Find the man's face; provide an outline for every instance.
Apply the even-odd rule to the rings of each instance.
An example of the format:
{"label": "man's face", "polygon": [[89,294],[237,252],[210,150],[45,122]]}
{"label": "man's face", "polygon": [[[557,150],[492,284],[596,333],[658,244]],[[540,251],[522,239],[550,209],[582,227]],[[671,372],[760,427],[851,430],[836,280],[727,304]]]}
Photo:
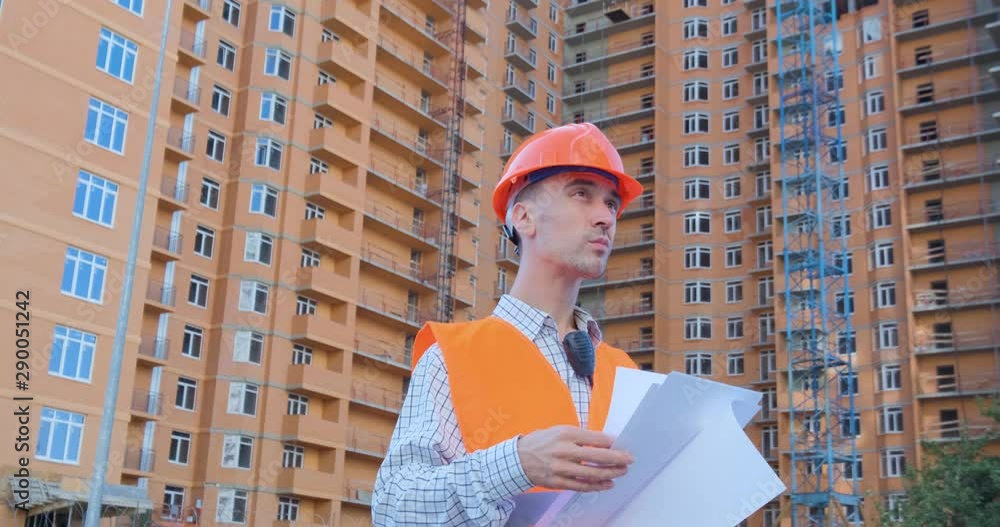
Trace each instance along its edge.
{"label": "man's face", "polygon": [[533,245],[534,252],[542,259],[584,279],[594,279],[604,273],[611,250],[616,228],[616,217],[622,201],[612,180],[597,175],[579,172],[562,174],[548,178],[538,183],[542,187],[535,201],[537,221],[535,225]]}

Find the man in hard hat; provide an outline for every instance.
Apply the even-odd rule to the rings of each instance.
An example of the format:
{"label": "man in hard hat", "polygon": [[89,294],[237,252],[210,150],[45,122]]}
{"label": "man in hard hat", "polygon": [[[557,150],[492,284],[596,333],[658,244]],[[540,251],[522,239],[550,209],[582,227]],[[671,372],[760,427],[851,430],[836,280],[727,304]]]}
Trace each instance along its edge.
{"label": "man in hard hat", "polygon": [[559,126],[530,137],[513,153],[494,192],[493,207],[507,237],[515,243],[521,255],[520,268],[509,294],[502,296],[492,316],[472,322],[424,325],[414,343],[412,381],[387,452],[376,479],[371,514],[376,526],[504,526],[514,508],[513,498],[523,493],[544,490],[600,491],[608,489],[633,460],[629,454],[610,448],[613,438],[601,433],[606,419],[617,366],[636,368],[627,354],[604,343],[597,323],[582,309],[575,306],[581,281],[602,276],[611,250],[618,218],[627,205],[644,191],[640,183],[623,171],[621,157],[598,127],[588,123]]}

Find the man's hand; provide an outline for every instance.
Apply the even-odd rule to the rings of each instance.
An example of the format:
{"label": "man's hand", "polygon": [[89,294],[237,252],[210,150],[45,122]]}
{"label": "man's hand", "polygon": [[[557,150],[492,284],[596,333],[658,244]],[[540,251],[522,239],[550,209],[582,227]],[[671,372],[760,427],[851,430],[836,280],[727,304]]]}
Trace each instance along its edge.
{"label": "man's hand", "polygon": [[583,492],[609,490],[613,485],[612,480],[625,474],[628,466],[635,460],[626,452],[610,449],[614,438],[605,434],[566,425],[559,425],[523,436],[518,440],[517,447],[523,470],[533,485],[559,490],[569,490]]}

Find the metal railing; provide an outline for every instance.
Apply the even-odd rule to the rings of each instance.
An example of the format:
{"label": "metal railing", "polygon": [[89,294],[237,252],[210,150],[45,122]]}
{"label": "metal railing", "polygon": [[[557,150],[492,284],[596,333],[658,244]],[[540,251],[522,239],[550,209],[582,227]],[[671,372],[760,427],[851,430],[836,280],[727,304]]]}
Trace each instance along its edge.
{"label": "metal railing", "polygon": [[428,99],[425,104],[421,90],[403,84],[383,74],[376,72],[375,77],[375,83],[378,88],[415,109],[425,114],[437,122],[444,124],[443,115],[439,110],[444,110],[447,108],[439,107],[432,107]]}
{"label": "metal railing", "polygon": [[146,413],[152,415],[161,415],[162,412],[163,400],[160,393],[140,389],[136,389],[133,393],[131,404],[131,410]]}
{"label": "metal railing", "polygon": [[612,75],[605,79],[595,80],[588,81],[585,88],[578,92],[572,81],[567,81],[563,91],[563,96],[568,96],[583,95],[595,91],[608,88],[613,86],[644,79],[651,79],[655,78],[655,71],[645,71],[641,69],[635,69],[628,71],[619,73]]}
{"label": "metal railing", "polygon": [[347,443],[347,448],[378,454],[383,456],[387,453],[390,440],[390,437],[377,434],[356,427],[352,427],[348,430]]}
{"label": "metal railing", "polygon": [[361,258],[365,261],[381,267],[394,273],[408,277],[416,281],[424,283],[430,282],[434,279],[435,274],[431,272],[423,272],[419,265],[411,261],[405,263],[397,260],[389,251],[374,244],[368,243],[361,250]]}
{"label": "metal railing", "polygon": [[175,306],[175,298],[176,288],[170,286],[166,286],[164,283],[155,281],[150,281],[147,286],[147,290],[146,299],[169,306]]}
{"label": "metal railing", "polygon": [[[652,102],[639,101],[619,104],[609,108],[598,108],[584,109],[582,113],[585,121],[591,122],[614,118],[631,113],[647,110],[652,111],[655,106]],[[568,115],[565,120],[569,120],[574,116]]]}
{"label": "metal railing", "polygon": [[944,142],[956,139],[956,138],[983,132],[1000,130],[999,126],[991,119],[993,118],[963,122],[949,122],[945,124],[938,124],[932,128],[928,128],[907,134],[906,139],[905,146],[911,146],[926,143]]}
{"label": "metal railing", "polygon": [[994,371],[986,371],[967,374],[954,373],[950,374],[920,375],[917,390],[919,395],[959,394],[970,392],[1000,392],[1000,372]]}
{"label": "metal railing", "polygon": [[[581,32],[578,28],[578,23],[567,24],[568,28],[564,30],[563,38],[568,38],[590,32],[595,31],[602,30],[615,25],[616,23],[603,14],[589,19],[583,22],[584,26]],[[655,15],[655,11],[647,13],[644,12],[645,7],[641,5],[631,5],[621,9],[633,19],[644,16]]]}
{"label": "metal railing", "polygon": [[161,181],[160,192],[170,198],[181,203],[187,203],[189,184],[180,185],[176,178],[164,176]]}
{"label": "metal railing", "polygon": [[369,356],[377,357],[383,360],[392,361],[401,364],[409,365],[411,361],[411,351],[404,346],[397,345],[366,335],[358,335],[355,339],[355,349],[359,352]]}
{"label": "metal railing", "polygon": [[915,353],[926,353],[959,351],[965,349],[975,349],[988,347],[1000,342],[1000,328],[990,328],[985,330],[969,331],[934,332],[917,336],[913,347]]}
{"label": "metal railing", "polygon": [[450,44],[441,38],[446,31],[435,31],[436,28],[428,28],[426,22],[426,18],[420,16],[416,10],[412,6],[402,3],[397,0],[383,0],[380,4],[397,17],[425,36],[437,42],[446,48],[450,49]]}
{"label": "metal railing", "polygon": [[155,450],[130,447],[126,449],[123,463],[123,467],[127,469],[145,472],[153,472],[155,469]]}
{"label": "metal railing", "polygon": [[414,193],[435,202],[441,190],[429,187],[426,181],[419,181],[413,174],[413,166],[405,164],[394,164],[383,158],[372,154],[370,161],[370,165],[371,169],[385,179]]}
{"label": "metal railing", "polygon": [[638,301],[623,301],[619,302],[609,301],[588,305],[584,305],[582,308],[596,318],[602,318],[649,314],[654,311],[654,302]]}
{"label": "metal railing", "polygon": [[914,309],[923,310],[931,310],[938,308],[968,303],[1000,301],[1000,284],[984,284],[981,288],[965,288],[950,290],[923,289],[914,291]]}
{"label": "metal railing", "polygon": [[627,352],[647,351],[655,347],[655,339],[651,336],[639,336],[634,338],[622,338],[616,339],[610,343],[614,347]]}
{"label": "metal railing", "polygon": [[974,159],[951,163],[947,162],[926,170],[922,165],[904,168],[904,179],[907,184],[914,184],[941,181],[945,182],[971,175],[983,173],[998,169],[994,163],[985,159]]}
{"label": "metal railing", "polygon": [[[982,2],[971,1],[964,4],[963,6],[961,2],[954,2],[949,5],[948,9],[937,9],[931,10],[926,24],[920,27],[924,28],[933,26],[939,24],[960,20],[965,20],[977,14],[993,9],[992,5],[983,4]],[[900,9],[897,13],[894,23],[894,30],[898,32],[919,29],[914,25],[913,14],[914,9]],[[933,6],[937,8],[940,6]]]}
{"label": "metal railing", "polygon": [[376,386],[372,384],[359,381],[355,381],[352,385],[351,390],[351,396],[354,400],[390,409],[399,410],[402,406],[404,395],[403,393]]}
{"label": "metal railing", "polygon": [[1000,203],[989,201],[968,201],[952,204],[936,206],[926,206],[921,210],[911,211],[909,220],[911,224],[932,223],[993,214],[1000,212]]}
{"label": "metal railing", "polygon": [[418,306],[409,304],[405,301],[390,298],[382,293],[372,291],[366,288],[362,288],[358,304],[370,310],[379,312],[389,316],[403,320],[411,324],[416,325],[420,324],[423,320],[427,320],[433,317],[433,312],[427,308],[422,309]]}
{"label": "metal railing", "polygon": [[1000,256],[1000,242],[977,242],[953,243],[936,248],[925,248],[921,250],[913,250],[911,257],[911,264],[918,265],[953,264]]}
{"label": "metal railing", "polygon": [[206,43],[204,38],[199,39],[195,33],[181,29],[179,44],[182,49],[195,56],[204,59],[206,55]]}
{"label": "metal railing", "polygon": [[139,346],[138,351],[139,355],[162,361],[168,358],[170,342],[169,338],[161,338],[148,336],[144,336]]}
{"label": "metal railing", "polygon": [[930,46],[930,55],[919,62],[915,54],[900,57],[899,69],[906,69],[918,67],[929,66],[939,62],[966,57],[980,52],[993,51],[997,49],[995,42],[989,36],[978,38],[974,40],[966,42],[959,42],[943,45]]}
{"label": "metal railing", "polygon": [[200,98],[201,92],[197,83],[193,83],[188,79],[177,77],[174,82],[173,93],[175,96],[196,106],[200,104]]}
{"label": "metal railing", "polygon": [[173,147],[178,150],[189,154],[193,153],[196,136],[192,133],[187,135],[182,128],[170,128],[167,133],[166,144]]}
{"label": "metal railing", "polygon": [[158,226],[154,229],[153,244],[154,247],[170,252],[179,254],[181,250],[183,238],[181,234],[166,227]]}
{"label": "metal railing", "polygon": [[997,90],[997,84],[991,75],[967,80],[942,82],[933,84],[933,93],[926,95],[913,94],[902,98],[900,105],[902,108],[924,104],[928,104],[945,101],[974,94],[991,92]]}
{"label": "metal railing", "polygon": [[386,136],[405,146],[415,152],[439,163],[443,163],[444,157],[444,148],[437,145],[433,145],[426,139],[421,138],[418,134],[414,134],[401,128],[396,120],[387,118],[376,113],[372,122],[372,128]]}
{"label": "metal railing", "polygon": [[447,69],[436,67],[429,63],[425,62],[423,53],[411,47],[403,45],[395,41],[384,36],[379,36],[378,41],[378,45],[401,61],[442,84],[447,84],[448,80]]}
{"label": "metal railing", "polygon": [[415,220],[412,217],[408,218],[403,217],[399,212],[387,206],[380,204],[373,200],[369,200],[366,207],[366,213],[397,230],[410,234],[427,242],[433,244],[437,244],[437,230],[434,226],[426,225],[423,222]]}

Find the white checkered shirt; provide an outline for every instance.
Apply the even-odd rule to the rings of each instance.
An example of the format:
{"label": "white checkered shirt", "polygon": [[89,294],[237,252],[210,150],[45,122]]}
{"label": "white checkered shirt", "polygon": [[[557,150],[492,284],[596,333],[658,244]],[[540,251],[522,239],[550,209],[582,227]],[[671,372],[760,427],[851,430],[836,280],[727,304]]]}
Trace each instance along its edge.
{"label": "white checkered shirt", "polygon": [[[385,458],[377,474],[372,502],[372,520],[377,527],[408,526],[503,526],[514,509],[513,497],[533,487],[520,464],[516,437],[471,454],[466,451],[456,417],[444,362],[438,344],[432,344],[418,362]],[[492,314],[510,323],[532,340],[570,388],[581,426],[586,429],[590,400],[589,380],[575,374],[564,352],[554,319],[545,313],[509,295],[503,295]],[[574,316],[577,329],[586,327],[596,348],[602,337],[599,327],[590,315],[577,307]]]}

